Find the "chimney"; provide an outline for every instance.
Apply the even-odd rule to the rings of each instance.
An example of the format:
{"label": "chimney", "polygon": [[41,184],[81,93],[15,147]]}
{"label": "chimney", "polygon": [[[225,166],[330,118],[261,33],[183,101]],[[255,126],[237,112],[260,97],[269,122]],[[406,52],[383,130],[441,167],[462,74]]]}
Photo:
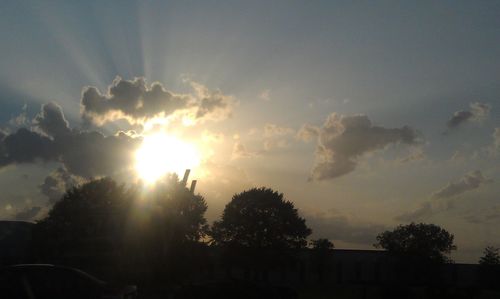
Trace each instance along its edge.
{"label": "chimney", "polygon": [[190,173],[190,169],[186,169],[185,172],[184,176],[182,180],[182,185],[186,186],[187,184],[188,178]]}
{"label": "chimney", "polygon": [[197,182],[197,180],[192,180],[190,190],[191,193],[195,193],[194,192]]}

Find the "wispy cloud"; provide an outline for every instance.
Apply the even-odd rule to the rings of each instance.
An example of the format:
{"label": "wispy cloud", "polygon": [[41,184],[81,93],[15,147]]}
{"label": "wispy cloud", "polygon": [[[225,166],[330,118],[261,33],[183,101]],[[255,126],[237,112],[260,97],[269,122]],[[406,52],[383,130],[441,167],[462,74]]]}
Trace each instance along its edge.
{"label": "wispy cloud", "polygon": [[432,196],[436,198],[447,198],[462,194],[462,193],[476,189],[485,184],[493,182],[494,180],[484,177],[480,170],[477,170],[464,175],[460,180],[455,182],[451,182],[439,190],[433,193]]}

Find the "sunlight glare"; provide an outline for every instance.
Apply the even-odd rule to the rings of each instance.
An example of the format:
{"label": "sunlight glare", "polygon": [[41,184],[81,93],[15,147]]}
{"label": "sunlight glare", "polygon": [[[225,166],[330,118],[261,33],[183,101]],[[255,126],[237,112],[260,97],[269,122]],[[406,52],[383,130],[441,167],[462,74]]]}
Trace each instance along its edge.
{"label": "sunlight glare", "polygon": [[140,178],[147,183],[153,183],[168,173],[175,173],[181,177],[186,169],[191,169],[199,165],[200,160],[198,152],[194,146],[164,133],[156,133],[154,134],[145,136],[141,146],[136,153],[135,157],[136,161],[135,168]]}

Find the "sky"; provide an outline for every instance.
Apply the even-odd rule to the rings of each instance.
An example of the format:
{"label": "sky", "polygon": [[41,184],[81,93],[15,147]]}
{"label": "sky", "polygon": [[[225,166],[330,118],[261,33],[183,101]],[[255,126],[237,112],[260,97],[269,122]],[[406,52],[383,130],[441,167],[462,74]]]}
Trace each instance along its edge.
{"label": "sky", "polygon": [[[197,191],[205,197],[209,207],[206,218],[215,221],[233,194],[252,187],[266,186],[284,193],[294,203],[313,231],[313,237],[331,238],[337,248],[371,249],[378,233],[412,221],[438,224],[454,234],[458,250],[451,256],[458,262],[477,262],[485,246],[500,246],[500,184],[500,3],[495,1],[421,1],[415,2],[369,1],[1,1],[0,6],[0,180],[0,219],[35,219],[43,216],[64,189],[97,177],[110,176],[125,183],[145,179],[137,169],[137,152],[157,136],[169,136],[168,143],[150,143],[146,158],[158,154],[176,158],[161,161],[176,164],[178,174],[186,163],[193,170],[190,178],[198,180]],[[188,160],[191,150],[197,158]]]}

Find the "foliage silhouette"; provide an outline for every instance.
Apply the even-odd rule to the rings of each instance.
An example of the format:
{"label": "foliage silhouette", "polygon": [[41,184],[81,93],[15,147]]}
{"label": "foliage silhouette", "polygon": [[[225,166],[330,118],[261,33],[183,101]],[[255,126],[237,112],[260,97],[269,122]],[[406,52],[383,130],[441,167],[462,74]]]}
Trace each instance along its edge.
{"label": "foliage silhouette", "polygon": [[305,219],[300,217],[292,202],[283,199],[283,194],[275,191],[271,189],[262,187],[248,190],[233,196],[231,202],[226,205],[221,220],[214,222],[210,234],[212,238],[212,243],[220,245],[235,245],[248,248],[265,249],[280,249],[301,248],[305,247],[307,243],[306,238],[311,234],[311,230],[306,226]]}
{"label": "foliage silhouette", "polygon": [[434,224],[415,223],[411,223],[407,225],[400,225],[392,231],[386,231],[379,234],[376,238],[377,242],[374,247],[386,249],[392,261],[394,279],[402,286],[406,284],[427,285],[432,285],[432,290],[441,290],[444,286],[440,272],[441,266],[445,263],[451,263],[452,261],[447,255],[457,248],[454,244],[454,236],[444,229]]}
{"label": "foliage silhouette", "polygon": [[480,258],[479,263],[480,265],[489,266],[496,265],[500,265],[500,259],[499,248],[497,248],[492,246],[488,246],[484,249],[483,253],[484,255]]}
{"label": "foliage silhouette", "polygon": [[483,251],[484,255],[480,258],[479,263],[479,274],[482,285],[487,288],[499,288],[500,276],[500,261],[499,248],[488,246]]}
{"label": "foliage silhouette", "polygon": [[310,245],[313,250],[318,251],[326,251],[330,250],[334,248],[334,244],[328,239],[322,238],[314,240],[312,240],[310,241]]}
{"label": "foliage silhouette", "polygon": [[45,254],[52,254],[56,256],[60,256],[71,251],[94,250],[113,250],[119,245],[122,234],[121,230],[124,226],[128,212],[133,202],[133,192],[108,178],[88,182],[80,187],[75,187],[67,191],[60,200],[56,202],[47,217],[37,223],[35,229],[35,239]]}
{"label": "foliage silhouette", "polygon": [[452,262],[447,256],[452,250],[456,250],[454,243],[454,236],[447,231],[437,225],[420,223],[418,224],[412,223],[407,225],[401,225],[392,231],[387,231],[383,232],[376,237],[377,243],[373,245],[377,248],[386,249],[389,253],[395,256],[414,258],[431,262],[439,263]]}
{"label": "foliage silhouette", "polygon": [[234,195],[231,201],[227,204],[219,221],[215,221],[210,231],[211,244],[220,247],[224,250],[222,263],[226,265],[229,276],[231,276],[231,267],[236,266],[244,267],[249,279],[253,270],[253,280],[267,280],[267,273],[270,268],[281,268],[282,272],[295,263],[294,249],[306,248],[307,243],[306,239],[312,231],[306,226],[305,219],[300,217],[297,210],[292,203],[283,199],[283,195],[271,189],[262,187],[263,188],[254,188]]}
{"label": "foliage silhouette", "polygon": [[[151,187],[136,185],[127,187],[107,178],[92,181],[67,191],[60,200],[56,202],[46,218],[36,223],[34,238],[40,260],[46,262],[73,257],[83,258],[89,262],[88,266],[109,263],[129,268],[124,271],[133,272],[140,269],[153,272],[167,269],[172,272],[181,270],[186,271],[197,261],[192,259],[181,265],[180,261],[186,261],[185,257],[188,253],[198,249],[199,242],[205,235],[208,227],[204,216],[207,206],[203,197],[192,193],[178,180],[177,176],[171,176]],[[169,273],[173,277],[181,277],[183,273]],[[150,273],[155,276],[160,273]]]}

